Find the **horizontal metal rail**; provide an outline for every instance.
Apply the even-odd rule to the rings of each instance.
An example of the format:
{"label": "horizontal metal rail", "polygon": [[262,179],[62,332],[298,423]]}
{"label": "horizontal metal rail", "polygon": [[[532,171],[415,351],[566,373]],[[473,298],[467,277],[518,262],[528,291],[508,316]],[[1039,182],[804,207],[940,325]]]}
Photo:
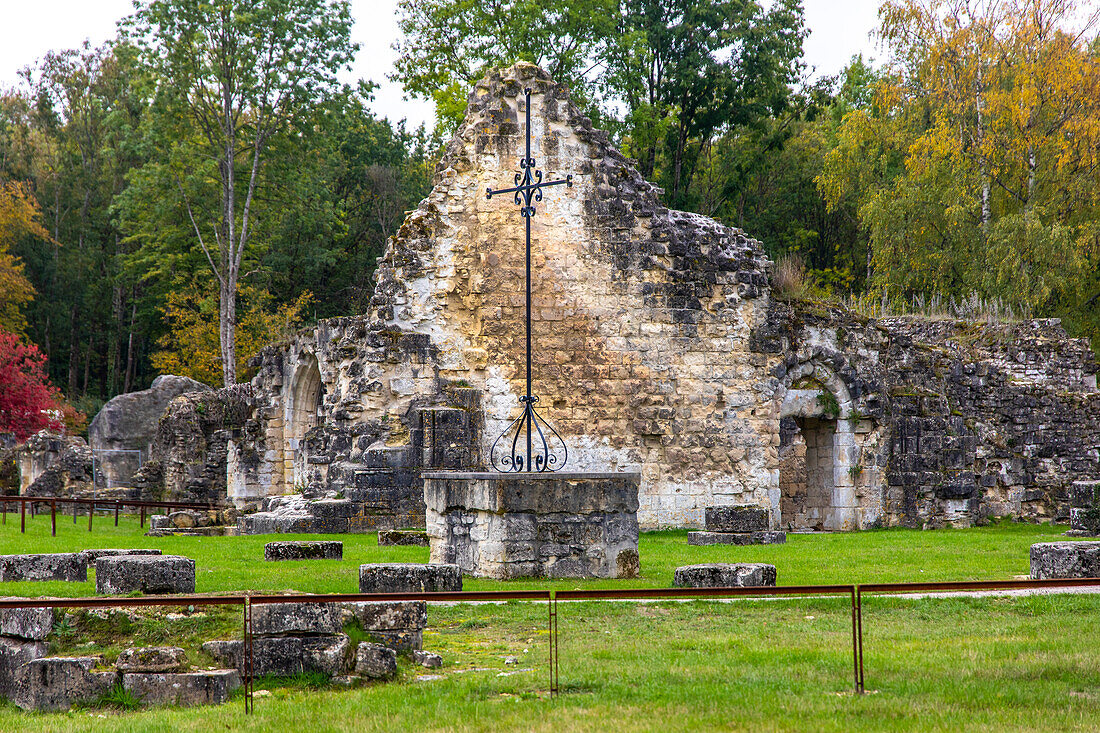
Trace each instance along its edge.
{"label": "horizontal metal rail", "polygon": [[852,611],[853,673],[857,695],[865,691],[863,647],[862,595],[931,592],[960,593],[983,591],[1100,587],[1100,578],[1064,579],[850,584],[706,588],[476,591],[389,593],[276,594],[178,595],[136,597],[56,598],[0,598],[0,609],[27,608],[77,608],[241,605],[244,610],[243,627],[245,653],[243,663],[246,714],[253,711],[253,679],[254,675],[252,609],[253,605],[322,603],[423,601],[428,602],[499,602],[516,600],[546,602],[548,608],[550,693],[552,698],[559,693],[559,658],[558,601],[719,599],[724,598],[760,598],[794,596],[850,596]]}

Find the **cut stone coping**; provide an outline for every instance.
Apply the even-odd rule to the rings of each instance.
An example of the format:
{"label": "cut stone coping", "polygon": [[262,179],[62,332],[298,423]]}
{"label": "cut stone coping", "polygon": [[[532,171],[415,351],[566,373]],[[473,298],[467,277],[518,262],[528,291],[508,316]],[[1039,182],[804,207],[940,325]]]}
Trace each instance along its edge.
{"label": "cut stone coping", "polygon": [[1037,543],[1030,546],[1030,562],[1031,578],[1036,579],[1087,578],[1100,577],[1100,541],[1065,541],[1063,542]]}
{"label": "cut stone coping", "polygon": [[96,562],[96,592],[100,595],[115,595],[131,593],[137,591],[148,594],[186,594],[195,592],[195,561],[190,558],[174,555],[125,555],[110,557],[101,557]]}
{"label": "cut stone coping", "polygon": [[568,480],[599,479],[630,478],[641,481],[641,472],[567,472],[563,471],[525,472],[467,472],[445,471],[424,471],[421,476],[426,479],[456,479],[479,480],[506,480],[510,479],[539,480],[561,479]]}
{"label": "cut stone coping", "polygon": [[342,560],[343,554],[343,541],[310,541],[281,541],[266,543],[264,557],[265,561],[289,561],[327,559],[334,560]]}
{"label": "cut stone coping", "polygon": [[87,582],[87,563],[82,560],[79,553],[51,553],[43,554],[0,555],[0,581],[8,582],[15,581],[50,581]]}

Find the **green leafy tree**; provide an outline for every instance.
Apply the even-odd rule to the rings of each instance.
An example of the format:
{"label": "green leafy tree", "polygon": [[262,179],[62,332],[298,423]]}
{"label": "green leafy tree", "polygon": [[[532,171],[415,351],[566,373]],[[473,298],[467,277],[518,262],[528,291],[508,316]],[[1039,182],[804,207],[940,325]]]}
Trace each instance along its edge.
{"label": "green leafy tree", "polygon": [[406,91],[418,97],[434,100],[439,124],[444,133],[453,132],[464,117],[468,95],[473,83],[491,66],[505,66],[521,60],[541,65],[556,79],[570,84],[575,94],[584,96],[590,75],[597,69],[601,49],[615,33],[617,0],[563,0],[551,3],[534,0],[399,0],[399,26],[404,38],[394,45],[399,53],[393,78],[403,84]]}
{"label": "green leafy tree", "polygon": [[[129,32],[158,83],[152,134],[162,155],[154,164],[162,183],[165,177],[173,179],[196,245],[217,281],[219,293],[219,341],[224,384],[236,383],[237,292],[245,257],[255,237],[269,232],[271,224],[258,218],[263,168],[276,144],[292,135],[314,105],[337,88],[336,73],[349,64],[357,47],[350,40],[351,19],[347,0],[151,0],[130,21]],[[148,226],[140,234],[155,249],[162,237]]]}

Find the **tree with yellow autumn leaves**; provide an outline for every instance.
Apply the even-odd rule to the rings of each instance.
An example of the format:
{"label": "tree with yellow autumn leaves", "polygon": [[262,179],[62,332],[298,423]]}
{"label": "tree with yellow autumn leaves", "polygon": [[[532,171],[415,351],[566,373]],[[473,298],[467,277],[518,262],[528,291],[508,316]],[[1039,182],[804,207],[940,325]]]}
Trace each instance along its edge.
{"label": "tree with yellow autumn leaves", "polygon": [[1100,52],[1095,33],[1100,12],[1087,13],[1068,0],[889,0],[880,8],[882,42],[893,52],[893,65],[880,81],[872,106],[846,115],[817,182],[829,204],[854,203],[870,240],[871,288],[901,295],[928,293],[997,297],[1039,313],[1058,313],[1085,322],[1100,285],[1096,273],[1100,252]]}
{"label": "tree with yellow autumn leaves", "polygon": [[31,193],[21,183],[10,181],[0,181],[0,331],[17,334],[22,334],[26,326],[26,320],[22,308],[34,298],[35,289],[25,275],[23,262],[11,252],[12,247],[23,238],[32,237],[47,241],[52,241],[41,222],[41,215],[37,202]]}

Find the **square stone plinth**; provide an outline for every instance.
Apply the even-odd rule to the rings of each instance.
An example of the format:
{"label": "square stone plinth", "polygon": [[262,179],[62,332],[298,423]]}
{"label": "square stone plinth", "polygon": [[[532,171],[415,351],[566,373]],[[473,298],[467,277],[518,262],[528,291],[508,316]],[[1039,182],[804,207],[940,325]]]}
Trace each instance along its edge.
{"label": "square stone plinth", "polygon": [[423,480],[432,563],[454,563],[471,575],[501,579],[524,577],[615,578],[637,577],[639,570],[637,513],[640,473],[512,473],[425,472]]}

